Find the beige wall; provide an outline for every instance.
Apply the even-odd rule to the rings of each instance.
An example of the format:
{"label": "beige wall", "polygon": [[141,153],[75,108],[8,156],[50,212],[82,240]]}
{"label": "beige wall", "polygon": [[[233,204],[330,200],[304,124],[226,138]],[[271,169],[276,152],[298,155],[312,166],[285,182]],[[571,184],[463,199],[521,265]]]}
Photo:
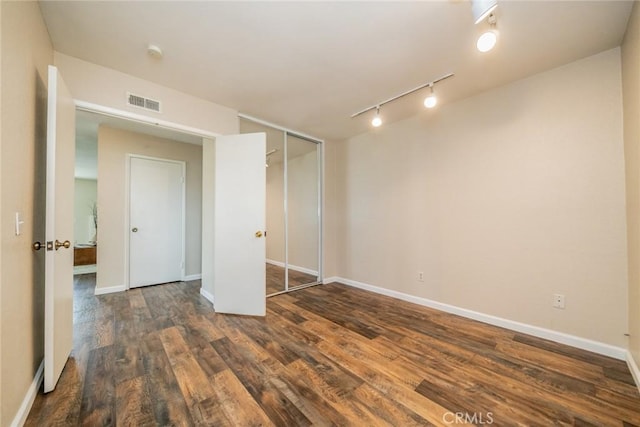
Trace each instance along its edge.
{"label": "beige wall", "polygon": [[624,120],[624,135],[626,170],[627,222],[629,291],[628,296],[629,324],[629,348],[636,362],[640,364],[640,3],[636,1],[633,8],[622,48],[622,77]]}
{"label": "beige wall", "polygon": [[[30,244],[35,240],[41,240],[43,216],[39,203],[43,194],[39,189],[41,182],[36,180],[36,162],[41,160],[36,154],[42,151],[43,120],[47,119],[37,99],[38,75],[46,87],[47,75],[47,65],[53,62],[52,48],[37,2],[1,2],[1,37],[2,77],[1,98],[2,121],[0,128],[1,187],[2,203],[0,230],[2,231],[0,277],[0,350],[0,397],[0,425],[9,425],[14,418],[43,357],[43,283],[40,275],[43,259],[40,253],[34,254]],[[15,212],[19,212],[24,222],[23,235],[14,236]]]}
{"label": "beige wall", "polygon": [[202,277],[201,282],[202,286],[201,291],[207,293],[206,297],[211,300],[214,294],[213,283],[215,270],[214,231],[214,226],[215,198],[213,197],[215,190],[215,144],[214,140],[208,139],[203,139],[202,156],[203,160],[202,165],[202,231],[201,248],[202,256],[201,263]]}
{"label": "beige wall", "polygon": [[[340,221],[337,228],[337,273],[342,277],[473,310],[614,345],[626,347],[627,315],[626,238],[620,66],[620,52],[617,48],[432,111],[424,111],[411,118],[350,139],[337,147],[336,170]],[[566,310],[553,309],[551,302],[553,293],[566,294]],[[425,272],[424,282],[418,281],[418,271]]]}
{"label": "beige wall", "polygon": [[[3,2],[0,2],[0,193],[2,189],[2,173],[3,169],[2,162],[2,143],[3,139],[1,130],[3,126],[3,108],[1,100],[4,96],[2,94],[3,90],[2,69],[4,61],[1,53],[5,49],[1,49],[3,42],[2,30]],[[2,329],[2,317],[0,314],[0,384],[2,384],[2,373],[3,369],[2,360]],[[2,308],[2,282],[2,247],[4,246],[0,241],[0,311]],[[4,216],[2,197],[0,197],[0,236],[4,236],[5,228],[4,228],[2,219]],[[0,385],[0,423],[4,422],[3,412],[2,388]]]}
{"label": "beige wall", "polygon": [[344,141],[334,141],[326,140],[323,144],[323,205],[322,229],[323,243],[323,278],[329,278],[337,275],[337,263],[338,250],[337,246],[338,230],[342,228],[339,224],[338,220],[337,189],[339,184],[337,180],[336,169],[337,163],[336,152],[339,144],[344,144]]}
{"label": "beige wall", "polygon": [[[318,258],[317,183],[317,157],[315,152],[312,152],[290,159],[287,166],[288,172],[288,193],[289,207],[288,211],[289,265],[313,271],[318,271]],[[267,194],[266,217],[268,234],[266,248],[267,259],[283,263],[285,259],[284,194],[284,163],[272,163],[266,171]]]}
{"label": "beige wall", "polygon": [[276,163],[272,162],[266,170],[266,228],[268,232],[266,240],[266,256],[267,260],[279,262],[284,262],[285,258],[285,238],[284,215],[284,164],[281,162]]}
{"label": "beige wall", "polygon": [[97,200],[97,181],[89,179],[81,179],[75,178],[74,222],[74,243],[81,244],[86,244],[90,242],[94,239],[95,233],[94,221],[92,211],[92,206]]}
{"label": "beige wall", "polygon": [[288,241],[289,263],[291,267],[295,269],[299,267],[303,270],[318,271],[318,234],[319,230],[318,215],[318,156],[315,144],[290,137],[288,143],[306,144],[305,148],[315,150],[310,152],[289,159],[287,166],[287,188],[288,210],[287,214],[288,226]]}
{"label": "beige wall", "polygon": [[107,288],[126,284],[125,258],[127,251],[125,238],[126,210],[128,203],[126,199],[126,154],[136,154],[152,157],[186,161],[186,275],[201,274],[202,187],[202,147],[108,127],[100,126],[98,132],[98,215],[99,221],[97,263],[97,288]]}
{"label": "beige wall", "polygon": [[[222,134],[233,134],[238,133],[238,124],[237,111],[124,73],[81,60],[55,51],[55,64],[59,69],[75,99],[130,112],[211,132]],[[126,102],[127,91],[133,93],[158,100],[162,103],[162,113],[157,113],[134,107],[128,106]]]}

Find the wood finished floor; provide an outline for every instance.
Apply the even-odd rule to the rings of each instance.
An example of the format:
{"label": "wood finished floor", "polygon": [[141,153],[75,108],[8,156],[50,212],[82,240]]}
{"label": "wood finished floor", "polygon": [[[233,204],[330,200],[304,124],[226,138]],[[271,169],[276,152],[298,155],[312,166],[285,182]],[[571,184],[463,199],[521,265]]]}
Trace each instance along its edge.
{"label": "wood finished floor", "polygon": [[337,284],[319,286],[268,299],[266,319],[215,314],[208,302],[199,295],[199,282],[167,284],[96,297],[93,293],[95,275],[76,276],[74,349],[54,393],[37,395],[26,426],[153,426],[157,425],[258,426],[356,425],[365,426],[453,425],[455,411],[465,413],[472,421],[506,425],[544,426],[549,425],[640,426],[640,395],[624,362]]}
{"label": "wood finished floor", "polygon": [[[266,290],[267,295],[283,291],[285,282],[284,278],[285,272],[285,268],[266,263]],[[311,283],[315,282],[317,280],[317,276],[315,276],[293,270],[289,270],[289,288]]]}

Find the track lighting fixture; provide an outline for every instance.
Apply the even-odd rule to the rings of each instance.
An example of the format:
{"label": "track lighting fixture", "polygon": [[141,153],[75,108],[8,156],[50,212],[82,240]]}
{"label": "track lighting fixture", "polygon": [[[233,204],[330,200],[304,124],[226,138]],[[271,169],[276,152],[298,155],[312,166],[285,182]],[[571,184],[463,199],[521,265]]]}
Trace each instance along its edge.
{"label": "track lighting fixture", "polygon": [[266,153],[266,161],[265,166],[268,168],[270,165],[270,156],[278,151],[278,149],[272,149]]}
{"label": "track lighting fixture", "polygon": [[450,77],[455,76],[452,72],[437,79],[414,88],[397,95],[377,104],[375,104],[360,111],[352,115],[351,118],[354,118],[374,109],[376,110],[376,114],[370,123],[375,127],[379,127],[382,123],[382,119],[379,114],[380,108],[385,104],[389,103],[426,87],[430,87],[430,93],[424,101],[424,105],[428,108],[433,108],[437,102],[433,88],[435,84]]}
{"label": "track lighting fixture", "polygon": [[474,19],[474,23],[477,24],[484,20],[488,16],[496,9],[497,5],[497,0],[471,0],[472,6],[472,12]]}
{"label": "track lighting fixture", "polygon": [[427,108],[432,108],[436,106],[437,102],[437,98],[434,93],[433,87],[433,83],[432,83],[430,84],[429,85],[430,91],[429,95],[425,98],[424,102],[424,106]]}
{"label": "track lighting fixture", "polygon": [[481,52],[487,52],[491,50],[496,45],[498,33],[496,27],[496,23],[497,21],[495,16],[492,12],[488,17],[487,21],[490,25],[490,29],[481,34],[477,41],[477,49]]}
{"label": "track lighting fixture", "polygon": [[376,107],[376,114],[374,118],[373,118],[371,122],[372,126],[377,127],[378,127],[382,124],[382,120],[379,114],[379,107],[380,106]]}

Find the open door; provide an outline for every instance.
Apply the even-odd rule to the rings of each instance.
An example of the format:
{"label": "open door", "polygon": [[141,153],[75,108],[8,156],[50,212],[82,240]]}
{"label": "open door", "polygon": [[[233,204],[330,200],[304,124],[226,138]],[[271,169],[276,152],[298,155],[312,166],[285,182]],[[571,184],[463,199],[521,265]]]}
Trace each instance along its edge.
{"label": "open door", "polygon": [[44,370],[44,391],[49,392],[54,389],[72,349],[73,315],[73,250],[71,243],[73,239],[74,173],[75,153],[75,107],[74,102],[56,67],[49,65],[48,74],[46,181],[45,270],[45,321]]}
{"label": "open door", "polygon": [[214,308],[216,312],[260,316],[266,315],[265,260],[265,208],[266,202],[265,161],[266,137],[264,133],[218,136],[215,141],[214,192],[214,248],[215,268],[213,274]]}

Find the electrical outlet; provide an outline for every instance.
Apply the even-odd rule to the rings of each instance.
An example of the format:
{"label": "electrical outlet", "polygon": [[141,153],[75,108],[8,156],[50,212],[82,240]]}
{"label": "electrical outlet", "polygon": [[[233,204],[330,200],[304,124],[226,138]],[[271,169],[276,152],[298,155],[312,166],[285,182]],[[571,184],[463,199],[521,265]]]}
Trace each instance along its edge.
{"label": "electrical outlet", "polygon": [[423,282],[424,282],[424,272],[418,272],[418,281]]}
{"label": "electrical outlet", "polygon": [[553,306],[554,308],[563,309],[565,308],[565,295],[559,294],[554,294],[553,297]]}

